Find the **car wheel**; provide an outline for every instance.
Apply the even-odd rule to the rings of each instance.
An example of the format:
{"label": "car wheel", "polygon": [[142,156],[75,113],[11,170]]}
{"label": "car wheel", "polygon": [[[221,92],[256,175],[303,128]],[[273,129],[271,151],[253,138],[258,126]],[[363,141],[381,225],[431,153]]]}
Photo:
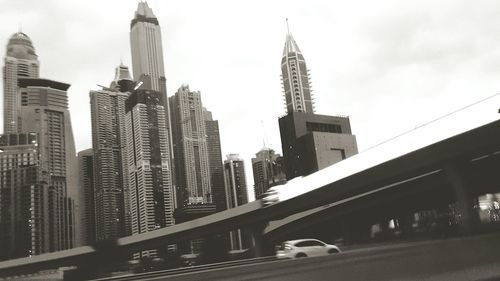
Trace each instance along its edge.
{"label": "car wheel", "polygon": [[328,254],[334,254],[339,253],[339,251],[335,249],[329,249],[328,252]]}
{"label": "car wheel", "polygon": [[299,253],[294,257],[299,258],[307,257],[308,256],[304,253]]}

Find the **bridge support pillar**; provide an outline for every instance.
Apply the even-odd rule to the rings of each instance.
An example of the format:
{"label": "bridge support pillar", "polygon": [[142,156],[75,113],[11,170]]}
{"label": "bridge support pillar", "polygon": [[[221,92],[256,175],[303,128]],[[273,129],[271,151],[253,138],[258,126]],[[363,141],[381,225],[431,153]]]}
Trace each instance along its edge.
{"label": "bridge support pillar", "polygon": [[263,235],[265,227],[265,224],[256,224],[247,228],[246,231],[248,233],[252,249],[252,253],[253,257],[262,257],[264,254],[264,250]]}
{"label": "bridge support pillar", "polygon": [[467,174],[466,168],[467,163],[453,162],[455,163],[449,163],[445,165],[444,170],[452,187],[459,213],[460,213],[460,232],[465,234],[473,232],[475,227],[478,222],[478,215],[474,208],[474,199],[470,195],[469,188],[469,184],[465,175]]}

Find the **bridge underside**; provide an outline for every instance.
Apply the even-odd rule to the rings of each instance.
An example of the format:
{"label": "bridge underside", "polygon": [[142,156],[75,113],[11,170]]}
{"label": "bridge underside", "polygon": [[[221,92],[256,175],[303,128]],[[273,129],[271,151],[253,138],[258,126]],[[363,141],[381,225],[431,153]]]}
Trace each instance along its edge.
{"label": "bridge underside", "polygon": [[[478,199],[482,195],[500,193],[500,153],[492,152],[481,157],[470,156],[466,158],[456,159],[441,166],[435,166],[433,171],[414,175],[410,178],[401,178],[393,182],[387,182],[387,189],[355,198],[339,204],[330,204],[294,215],[279,221],[271,222],[264,233],[267,244],[274,245],[286,240],[310,237],[346,245],[406,238],[423,238],[449,236],[500,227],[498,216],[492,221],[481,221],[480,216],[496,210],[480,210]],[[379,188],[384,186],[374,186]]]}

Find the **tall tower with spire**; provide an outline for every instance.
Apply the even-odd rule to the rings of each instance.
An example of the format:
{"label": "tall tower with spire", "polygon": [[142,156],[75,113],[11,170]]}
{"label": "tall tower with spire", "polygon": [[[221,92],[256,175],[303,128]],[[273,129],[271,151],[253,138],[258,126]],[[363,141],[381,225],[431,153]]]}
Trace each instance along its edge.
{"label": "tall tower with spire", "polygon": [[310,78],[303,55],[289,30],[287,21],[287,34],[281,63],[282,81],[286,106],[286,115],[279,118],[279,124],[286,179],[290,180],[298,176],[304,176],[315,172],[351,156],[357,153],[356,137],[351,132],[349,116],[337,116],[319,115],[314,112],[314,103],[311,92]]}
{"label": "tall tower with spire", "polygon": [[283,91],[284,89],[285,102],[287,113],[296,112],[314,113],[313,101],[311,91],[309,70],[307,69],[305,59],[292,35],[289,30],[288,25],[288,18],[287,20],[287,32],[281,64]]}
{"label": "tall tower with spire", "polygon": [[18,120],[18,107],[19,103],[18,86],[18,78],[39,78],[39,61],[31,40],[25,33],[19,31],[11,36],[7,45],[7,51],[5,59],[5,64],[3,69],[4,93],[4,100],[3,104],[4,108],[4,133],[9,134],[13,134],[18,133],[19,129]]}

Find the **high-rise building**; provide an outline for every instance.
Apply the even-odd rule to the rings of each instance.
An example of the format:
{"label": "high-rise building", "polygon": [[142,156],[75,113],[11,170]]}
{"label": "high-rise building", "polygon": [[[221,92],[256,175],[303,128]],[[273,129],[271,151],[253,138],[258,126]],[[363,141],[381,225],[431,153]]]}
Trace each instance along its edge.
{"label": "high-rise building", "polygon": [[305,176],[344,159],[357,153],[356,137],[352,135],[349,118],[345,116],[335,116],[319,115],[314,113],[314,103],[311,96],[310,79],[304,57],[290,32],[288,30],[281,63],[282,79],[287,114],[279,119],[279,123],[286,178],[290,180],[298,176]]}
{"label": "high-rise building", "polygon": [[212,197],[212,201],[217,205],[217,211],[227,210],[227,206],[225,190],[225,185],[223,169],[223,162],[222,158],[219,125],[218,121],[213,119],[210,111],[204,110],[207,140],[207,144],[210,174]]}
{"label": "high-rise building", "polygon": [[252,159],[252,166],[254,181],[254,188],[255,198],[259,199],[270,187],[286,183],[286,177],[284,167],[284,163],[283,158],[279,154],[275,154],[274,150],[265,147],[256,153],[256,157]]}
{"label": "high-rise building", "polygon": [[172,131],[175,157],[176,175],[177,200],[178,208],[189,204],[212,203],[211,181],[209,165],[207,139],[207,135],[203,108],[199,91],[190,91],[188,85],[182,85],[174,96],[170,97],[170,102],[172,113]]}
{"label": "high-rise building", "polygon": [[28,133],[24,134],[10,134],[0,135],[0,250],[0,260],[24,257],[49,252],[49,225],[46,219],[48,215],[48,191],[40,181],[39,151],[38,146],[38,137],[36,133]]}
{"label": "high-rise building", "polygon": [[81,228],[82,214],[79,207],[83,204],[81,191],[78,187],[78,167],[68,103],[67,90],[71,85],[47,79],[19,78],[18,81],[20,100],[19,113],[19,128],[21,132],[38,132],[38,148],[40,152],[39,160],[41,181],[44,189],[48,190],[48,216],[42,218],[48,223],[49,231],[49,251],[55,251],[67,249],[81,245]]}
{"label": "high-rise building", "polygon": [[[224,172],[226,184],[226,196],[228,209],[234,208],[248,203],[247,186],[244,167],[244,161],[240,158],[238,154],[229,154],[224,162]],[[231,250],[241,250],[249,247],[249,243],[248,236],[241,230],[239,229],[230,232],[229,238]]]}
{"label": "high-rise building", "polygon": [[83,205],[81,209],[83,215],[82,226],[82,245],[93,245],[96,241],[95,209],[94,196],[94,154],[93,149],[87,149],[82,151],[78,152],[79,174],[79,187],[83,194]]}
{"label": "high-rise building", "polygon": [[301,112],[293,112],[279,118],[279,122],[280,132],[285,165],[286,179],[290,180],[298,176],[304,176],[315,172],[358,153],[355,136],[351,132],[349,117],[345,116],[331,116],[305,113]]}
{"label": "high-rise building", "polygon": [[150,80],[151,89],[166,94],[166,78],[165,78],[160,26],[158,20],[151,9],[146,2],[138,2],[138,7],[133,20],[131,21],[130,32],[130,38],[132,58],[133,78],[137,81],[142,81],[143,76],[147,74]]}
{"label": "high-rise building", "polygon": [[133,79],[138,82],[137,88],[158,91],[164,96],[161,100],[165,113],[165,126],[167,133],[167,145],[170,149],[168,162],[173,172],[175,168],[173,159],[174,155],[172,141],[172,136],[169,105],[167,95],[166,80],[164,66],[164,61],[162,48],[161,29],[158,20],[152,10],[145,1],[140,1],[130,25],[130,37],[131,51],[133,75]]}
{"label": "high-rise building", "polygon": [[125,123],[126,127],[128,167],[129,179],[129,195],[132,235],[146,232],[172,225],[174,221],[173,216],[174,204],[171,166],[169,166],[170,152],[165,121],[164,95],[158,91],[138,89],[132,92],[126,101],[126,117]]}
{"label": "high-rise building", "polygon": [[[202,217],[225,209],[225,202],[221,202],[224,198],[224,185],[222,169],[222,160],[220,148],[220,140],[217,121],[212,120],[211,113],[202,107],[201,95],[199,91],[190,91],[189,86],[185,83],[178,90],[175,96],[170,97],[170,102],[172,126],[172,133],[175,155],[177,208],[175,212],[176,222],[182,222]],[[199,253],[205,239],[195,239],[188,242],[178,244],[178,248],[181,253]],[[218,197],[214,197],[213,190],[218,192]]]}
{"label": "high-rise building", "polygon": [[247,186],[243,159],[240,158],[238,154],[229,154],[224,162],[224,173],[226,184],[226,188],[227,202],[228,208],[234,208],[248,203]]}
{"label": "high-rise building", "polygon": [[90,91],[90,100],[92,127],[92,134],[94,157],[94,169],[96,224],[96,237],[97,241],[117,238],[130,234],[130,215],[128,194],[128,172],[125,125],[125,102],[130,94],[128,87],[133,84],[126,66],[120,65],[116,70],[116,76],[110,87],[95,91]]}
{"label": "high-rise building", "polygon": [[3,75],[4,97],[3,103],[4,113],[4,133],[11,134],[19,132],[18,123],[18,107],[19,103],[18,86],[18,78],[20,77],[39,78],[39,61],[31,40],[27,35],[21,32],[18,32],[11,36],[7,45],[7,53],[5,59],[5,64],[3,70]]}
{"label": "high-rise building", "polygon": [[284,93],[287,113],[296,112],[301,112],[314,113],[314,104],[311,92],[309,69],[307,69],[305,59],[291,33],[288,31],[286,38],[281,64],[282,78],[282,82]]}

